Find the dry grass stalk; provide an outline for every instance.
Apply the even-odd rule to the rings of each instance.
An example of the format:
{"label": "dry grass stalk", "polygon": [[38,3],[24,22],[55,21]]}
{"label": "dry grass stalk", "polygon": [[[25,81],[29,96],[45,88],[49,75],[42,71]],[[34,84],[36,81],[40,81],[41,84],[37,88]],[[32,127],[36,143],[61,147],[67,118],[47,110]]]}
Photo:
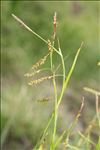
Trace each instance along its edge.
{"label": "dry grass stalk", "polygon": [[77,121],[81,115],[82,110],[84,106],[84,96],[81,104],[81,106],[76,117]]}
{"label": "dry grass stalk", "polygon": [[86,87],[82,88],[86,91],[96,95],[100,96],[100,92],[90,88]]}
{"label": "dry grass stalk", "polygon": [[98,119],[99,125],[100,128],[100,122],[99,109],[99,103],[98,105],[99,101],[100,92],[90,88],[84,87],[84,91],[85,90],[95,95],[96,99],[95,98],[96,110],[96,114]]}
{"label": "dry grass stalk", "polygon": [[81,113],[83,109],[84,105],[84,96],[79,110],[75,118],[74,123],[73,121],[68,131],[66,141],[65,139],[64,143],[66,146],[67,147],[68,147],[69,141],[69,137],[71,133],[71,132],[75,126],[78,121],[80,116],[81,116]]}
{"label": "dry grass stalk", "polygon": [[94,95],[96,96],[96,111],[98,115],[99,111],[99,107],[98,104],[99,106],[98,102],[99,104],[99,99],[98,95]]}
{"label": "dry grass stalk", "polygon": [[85,136],[79,131],[78,130],[78,134],[83,138],[83,140],[88,142],[95,146],[95,143],[89,139],[89,138]]}

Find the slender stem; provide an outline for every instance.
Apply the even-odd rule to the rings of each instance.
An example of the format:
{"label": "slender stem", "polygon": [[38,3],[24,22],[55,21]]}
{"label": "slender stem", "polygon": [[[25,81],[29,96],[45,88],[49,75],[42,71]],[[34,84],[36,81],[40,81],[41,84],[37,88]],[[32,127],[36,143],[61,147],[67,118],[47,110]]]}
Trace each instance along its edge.
{"label": "slender stem", "polygon": [[77,59],[79,55],[81,48],[83,44],[83,43],[82,41],[81,45],[76,54],[73,62],[70,70],[67,77],[66,78],[66,79],[63,85],[61,94],[58,101],[57,107],[59,107],[59,105],[62,99],[65,89],[68,85],[68,83],[70,79],[76,64]]}
{"label": "slender stem", "polygon": [[86,87],[83,88],[83,89],[88,92],[92,93],[92,94],[100,96],[100,92],[96,90]]}
{"label": "slender stem", "polygon": [[34,150],[38,150],[37,149],[43,141],[47,132],[48,129],[51,123],[53,118],[54,118],[54,111],[53,111],[50,118],[49,119],[49,120],[44,130],[43,129],[43,133],[40,139],[41,139],[38,144],[34,147]]}
{"label": "slender stem", "polygon": [[90,140],[90,138],[85,136],[79,131],[78,130],[78,134],[86,141],[92,144],[92,145],[96,145],[95,144],[94,142]]}
{"label": "slender stem", "polygon": [[58,46],[61,58],[62,63],[63,75],[63,84],[64,84],[66,72],[65,71],[65,66],[64,59],[60,46],[59,38],[58,40]]}
{"label": "slender stem", "polygon": [[53,73],[53,58],[52,60],[53,51],[51,51],[50,56],[50,60],[51,70]]}
{"label": "slender stem", "polygon": [[65,73],[66,75],[65,70],[65,66],[64,62],[63,55],[61,57],[63,70],[63,83],[64,85],[65,77]]}
{"label": "slender stem", "polygon": [[[50,57],[51,65],[51,69],[53,73],[53,82],[55,97],[55,101],[54,114],[54,124],[53,135],[51,144],[50,149],[51,150],[55,149],[54,148],[54,145],[56,132],[57,124],[57,118],[58,114],[57,110],[58,112],[57,107],[57,90],[55,76],[55,72],[53,70],[53,52],[52,50]],[[54,48],[55,37],[54,35],[53,42],[52,46],[53,45]]]}
{"label": "slender stem", "polygon": [[69,144],[68,143],[66,148],[69,147],[71,149],[76,150],[80,150],[80,149],[76,147]]}
{"label": "slender stem", "polygon": [[100,122],[99,109],[99,104],[98,103],[99,99],[97,94],[95,95],[96,99],[96,113],[98,121],[99,129],[100,127]]}
{"label": "slender stem", "polygon": [[[47,41],[42,37],[35,32],[23,22],[23,21],[13,14],[12,13],[13,18],[17,21],[26,29],[30,32],[32,33],[40,39],[45,43],[48,45],[48,41]],[[52,49],[58,53],[60,55],[59,51],[51,45]]]}
{"label": "slender stem", "polygon": [[55,79],[55,77],[54,75],[53,81],[55,94],[55,102],[54,115],[54,124],[53,137],[51,146],[50,150],[51,148],[53,150],[54,148],[55,137],[56,133],[57,125],[57,118],[58,114],[57,103],[57,91]]}

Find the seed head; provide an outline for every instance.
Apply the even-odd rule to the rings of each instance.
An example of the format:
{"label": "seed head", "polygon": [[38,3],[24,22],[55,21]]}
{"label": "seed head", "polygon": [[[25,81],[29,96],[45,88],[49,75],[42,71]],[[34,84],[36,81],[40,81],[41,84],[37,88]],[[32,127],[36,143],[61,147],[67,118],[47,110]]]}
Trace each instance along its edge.
{"label": "seed head", "polygon": [[57,25],[57,13],[55,12],[53,20],[54,30],[54,37],[55,39]]}
{"label": "seed head", "polygon": [[29,85],[33,85],[38,84],[44,81],[44,80],[48,80],[54,77],[52,76],[47,76],[43,77],[39,79],[30,81],[28,84]]}
{"label": "seed head", "polygon": [[32,66],[32,69],[36,69],[40,66],[45,63],[46,60],[49,55],[49,53],[46,55],[35,64]]}

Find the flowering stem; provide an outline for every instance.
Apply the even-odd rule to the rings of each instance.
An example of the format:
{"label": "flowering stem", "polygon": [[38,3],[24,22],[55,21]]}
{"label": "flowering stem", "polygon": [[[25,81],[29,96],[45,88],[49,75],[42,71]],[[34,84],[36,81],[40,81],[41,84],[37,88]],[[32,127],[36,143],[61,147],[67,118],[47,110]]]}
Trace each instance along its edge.
{"label": "flowering stem", "polygon": [[[20,19],[16,16],[17,15],[12,14],[12,17],[18,22],[26,29],[30,32],[32,33],[40,39],[45,43],[48,45],[48,41],[45,40],[45,39],[35,32],[29,27]],[[55,51],[60,55],[59,51],[51,45],[52,49]]]}

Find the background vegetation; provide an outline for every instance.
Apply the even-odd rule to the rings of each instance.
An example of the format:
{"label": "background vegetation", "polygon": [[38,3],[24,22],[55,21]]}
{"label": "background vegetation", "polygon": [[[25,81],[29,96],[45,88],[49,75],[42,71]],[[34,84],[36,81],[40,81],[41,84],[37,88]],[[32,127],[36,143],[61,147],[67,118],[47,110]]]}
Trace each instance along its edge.
{"label": "background vegetation", "polygon": [[[47,122],[47,120],[53,109],[53,90],[51,81],[44,81],[41,85],[32,87],[28,86],[24,74],[29,71],[32,65],[33,64],[47,53],[48,47],[43,42],[33,35],[24,29],[12,18],[11,14],[13,13],[19,17],[30,27],[36,32],[46,39],[51,39],[53,34],[53,17],[55,10],[57,13],[57,18],[58,22],[57,29],[57,34],[60,40],[62,50],[65,57],[66,71],[69,71],[72,61],[81,42],[84,41],[84,47],[83,47],[76,67],[68,88],[64,96],[59,115],[58,134],[60,134],[72,121],[80,105],[82,97],[83,95],[85,98],[85,106],[83,111],[82,116],[77,125],[76,129],[83,131],[89,124],[95,114],[95,97],[92,95],[84,92],[83,87],[86,86],[99,90],[99,84],[100,80],[99,73],[100,73],[97,64],[100,59],[100,47],[99,42],[100,38],[99,36],[100,32],[99,19],[100,18],[99,13],[100,2],[86,1],[65,1],[67,2],[39,1],[36,2],[32,1],[1,1],[1,30],[2,34],[1,39],[1,43],[2,83],[2,98],[1,109],[2,113],[1,117],[2,121],[1,132],[3,149],[10,150],[21,150],[30,149],[36,144],[40,137],[43,129]],[[92,133],[93,142],[97,142],[98,136],[98,130],[97,126],[95,126]],[[47,103],[39,103],[36,101],[42,97],[50,97],[51,100]],[[78,137],[72,135],[72,142],[73,144],[77,143]],[[54,54],[54,63],[56,66],[60,59]],[[60,85],[61,83],[60,78],[58,78],[58,90],[60,90]],[[49,61],[47,61],[43,67],[49,67]],[[52,125],[50,129],[51,132]],[[48,142],[50,137],[48,137]]]}

